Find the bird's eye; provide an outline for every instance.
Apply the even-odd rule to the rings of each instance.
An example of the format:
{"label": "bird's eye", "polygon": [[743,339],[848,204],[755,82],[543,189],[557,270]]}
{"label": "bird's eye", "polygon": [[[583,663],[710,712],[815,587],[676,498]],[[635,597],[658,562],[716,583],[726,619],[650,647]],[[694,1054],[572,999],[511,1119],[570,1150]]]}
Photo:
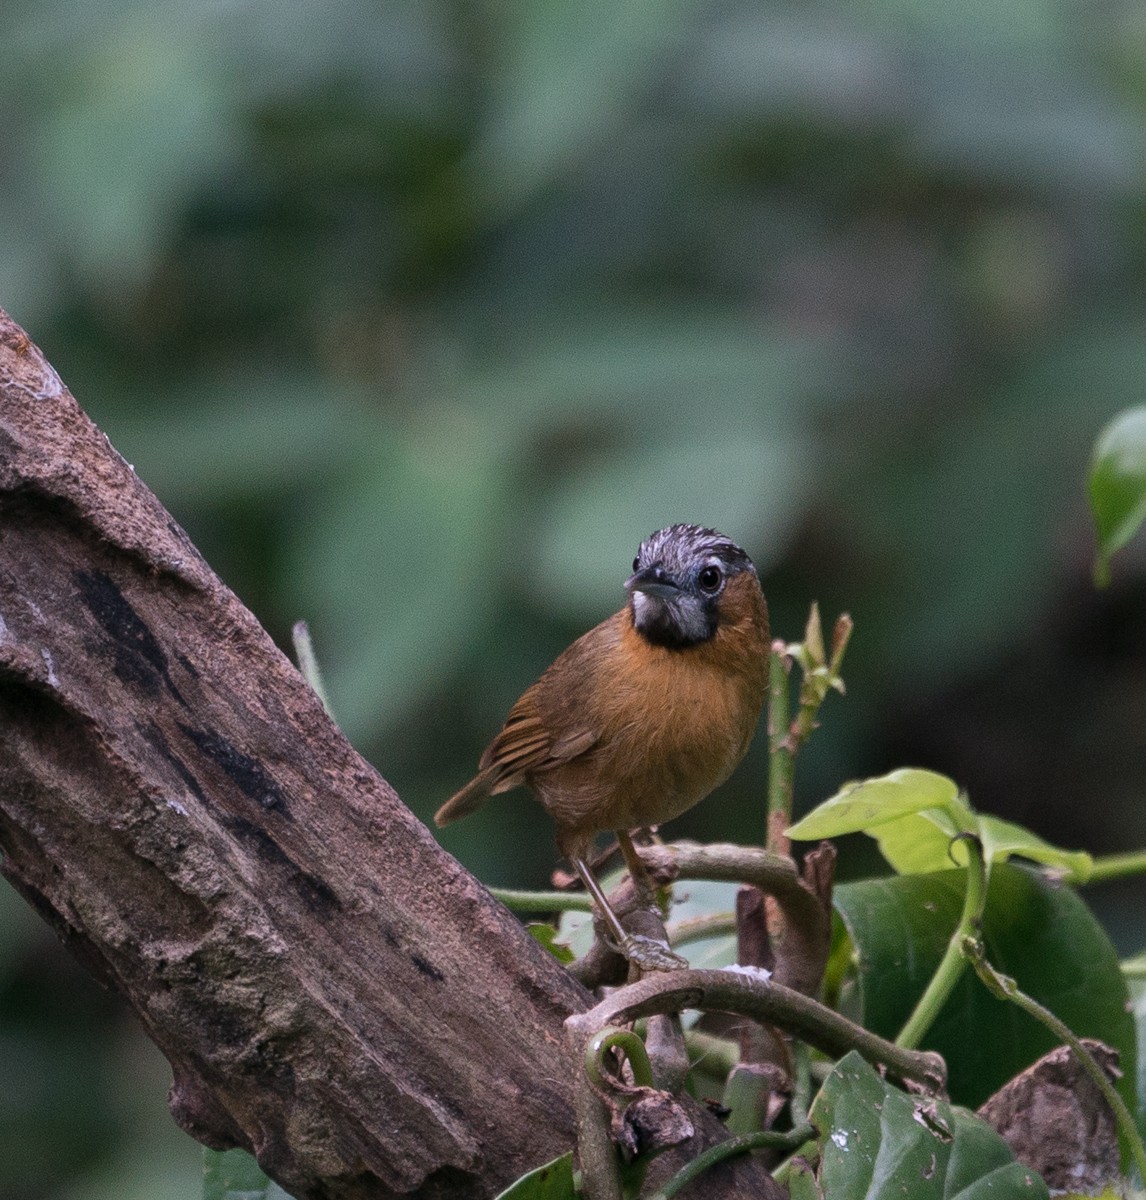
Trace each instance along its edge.
{"label": "bird's eye", "polygon": [[722,577],[721,572],[717,566],[707,566],[701,570],[698,576],[698,583],[702,590],[711,592],[717,590],[720,585]]}
{"label": "bird's eye", "polygon": [[633,559],[632,569],[635,573],[639,568],[639,564],[640,560],[638,556]]}

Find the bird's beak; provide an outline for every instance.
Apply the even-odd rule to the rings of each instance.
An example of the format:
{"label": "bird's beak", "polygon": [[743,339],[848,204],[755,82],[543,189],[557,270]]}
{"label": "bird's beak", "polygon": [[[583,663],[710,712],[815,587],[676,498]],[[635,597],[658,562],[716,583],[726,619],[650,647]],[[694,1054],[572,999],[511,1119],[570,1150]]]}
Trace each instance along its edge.
{"label": "bird's beak", "polygon": [[625,582],[624,587],[630,593],[637,592],[663,599],[671,599],[679,594],[680,588],[676,582],[672,580],[660,564],[654,564],[631,575]]}

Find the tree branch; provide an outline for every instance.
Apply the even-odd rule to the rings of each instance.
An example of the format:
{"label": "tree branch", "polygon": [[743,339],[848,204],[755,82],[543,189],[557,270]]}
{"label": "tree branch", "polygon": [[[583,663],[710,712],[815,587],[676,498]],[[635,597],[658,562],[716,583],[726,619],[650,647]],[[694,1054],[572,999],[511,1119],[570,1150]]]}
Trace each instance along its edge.
{"label": "tree branch", "polygon": [[[0,850],[3,872],[89,968],[126,997],[173,1067],[172,1112],[183,1127],[210,1146],[246,1146],[272,1176],[299,1198],[489,1197],[525,1170],[571,1147],[574,1137],[572,1078],[561,1023],[593,1000],[433,838],[331,723],[314,693],[75,402],[27,336],[0,311]],[[720,1195],[749,1195],[761,1173],[747,1162]],[[723,1136],[719,1125],[693,1104],[699,1147]]]}

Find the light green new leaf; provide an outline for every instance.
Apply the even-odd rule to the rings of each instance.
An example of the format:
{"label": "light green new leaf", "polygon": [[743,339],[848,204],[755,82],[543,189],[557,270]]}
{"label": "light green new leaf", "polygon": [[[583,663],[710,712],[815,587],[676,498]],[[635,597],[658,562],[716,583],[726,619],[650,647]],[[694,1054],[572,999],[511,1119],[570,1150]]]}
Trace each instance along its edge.
{"label": "light green new leaf", "polygon": [[[977,818],[985,857],[988,862],[1000,862],[1015,856],[1060,870],[1068,881],[1075,884],[1085,883],[1093,870],[1093,859],[1087,852],[1070,851],[1053,845],[1021,826],[990,815],[979,814]],[[966,852],[961,846],[953,849],[955,860],[961,865],[966,864]]]}
{"label": "light green new leaf", "polygon": [[899,874],[920,874],[967,865],[966,850],[955,840],[961,832],[975,834],[981,839],[985,859],[989,864],[1017,856],[1059,869],[1071,882],[1082,883],[1089,877],[1093,864],[1089,854],[1059,849],[1018,825],[972,811],[951,779],[931,771],[906,767],[883,776],[849,784],[789,829],[789,836],[796,840],[813,840],[863,831],[876,839],[885,858]]}
{"label": "light green new leaf", "polygon": [[575,1200],[572,1153],[568,1152],[521,1177],[497,1196],[494,1200]]}
{"label": "light green new leaf", "polygon": [[940,810],[929,810],[919,813],[911,813],[881,825],[871,832],[884,858],[900,875],[921,874],[949,869],[966,863],[966,852],[953,840],[958,832],[948,816]]}
{"label": "light green new leaf", "polygon": [[1089,497],[1095,521],[1098,541],[1094,571],[1096,584],[1104,587],[1109,581],[1109,564],[1111,556],[1131,539],[1146,519],[1146,407],[1134,407],[1123,412],[1105,427],[1097,439],[1092,458],[1088,483]]}
{"label": "light green new leaf", "polygon": [[[734,912],[739,885],[712,881],[688,880],[675,883],[667,924],[670,937],[683,930],[687,930],[691,924]],[[694,969],[719,969],[736,962],[736,935],[727,933],[717,933],[706,938],[689,938],[676,947]]]}
{"label": "light green new leaf", "polygon": [[906,1195],[916,1200],[976,1200],[989,1196],[994,1200],[1038,1200],[1049,1195],[1041,1177],[1017,1163],[1003,1139],[973,1114],[936,1099],[910,1096],[885,1082],[853,1051],[842,1060],[823,1085],[809,1116],[822,1133],[819,1184],[823,1194],[837,1200],[899,1200]]}
{"label": "light green new leaf", "polygon": [[[881,824],[873,833],[886,860],[899,874],[920,874],[967,865],[967,851],[961,843],[953,840],[958,832],[947,814],[939,810],[927,810]],[[997,863],[1015,856],[1055,868],[1072,883],[1081,884],[1089,878],[1093,865],[1092,857],[1084,852],[1069,851],[1055,846],[1020,826],[989,815],[975,814],[975,822],[986,862]]]}
{"label": "light green new leaf", "polygon": [[973,817],[960,797],[955,783],[945,776],[926,770],[906,768],[894,771],[884,776],[848,784],[788,830],[788,835],[795,840],[816,840],[857,832],[867,832],[897,818],[933,809],[949,814],[953,829],[974,830]]}
{"label": "light green new leaf", "polygon": [[204,1151],[204,1165],[203,1200],[290,1200],[289,1194],[268,1178],[253,1157],[245,1151],[236,1149],[221,1152],[208,1149]]}

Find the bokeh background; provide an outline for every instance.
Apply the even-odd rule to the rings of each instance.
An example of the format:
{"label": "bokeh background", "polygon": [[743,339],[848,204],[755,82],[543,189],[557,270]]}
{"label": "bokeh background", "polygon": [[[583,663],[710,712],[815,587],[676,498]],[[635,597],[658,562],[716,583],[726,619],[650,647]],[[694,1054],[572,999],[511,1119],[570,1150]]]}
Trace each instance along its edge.
{"label": "bokeh background", "polygon": [[[295,618],[309,619],[340,723],[421,816],[463,782],[513,699],[568,641],[622,603],[621,582],[641,537],[676,519],[713,524],[745,544],[761,567],[779,636],[798,639],[810,600],[855,617],[846,699],[833,698],[797,776],[804,807],[855,777],[913,764],[952,773],[979,806],[1096,853],[1146,844],[1146,555],[1140,542],[1121,555],[1110,590],[1094,591],[1084,481],[1090,445],[1103,423],[1146,392],[1146,12],[1138,0],[516,0],[202,0],[8,0],[0,81],[0,304],[29,330],[86,408],[284,647]],[[186,1200],[198,1195],[198,1149],[165,1114],[166,1067],[116,1001],[87,980],[6,885],[0,884],[0,1195],[7,1200]],[[550,827],[525,796],[509,796],[442,837],[487,882],[541,885],[555,863]],[[731,784],[673,828],[675,833],[758,841],[765,762],[758,745]],[[1089,893],[1122,950],[1143,948],[1142,890],[1124,884]],[[849,847],[848,871],[873,865],[863,847]]]}

